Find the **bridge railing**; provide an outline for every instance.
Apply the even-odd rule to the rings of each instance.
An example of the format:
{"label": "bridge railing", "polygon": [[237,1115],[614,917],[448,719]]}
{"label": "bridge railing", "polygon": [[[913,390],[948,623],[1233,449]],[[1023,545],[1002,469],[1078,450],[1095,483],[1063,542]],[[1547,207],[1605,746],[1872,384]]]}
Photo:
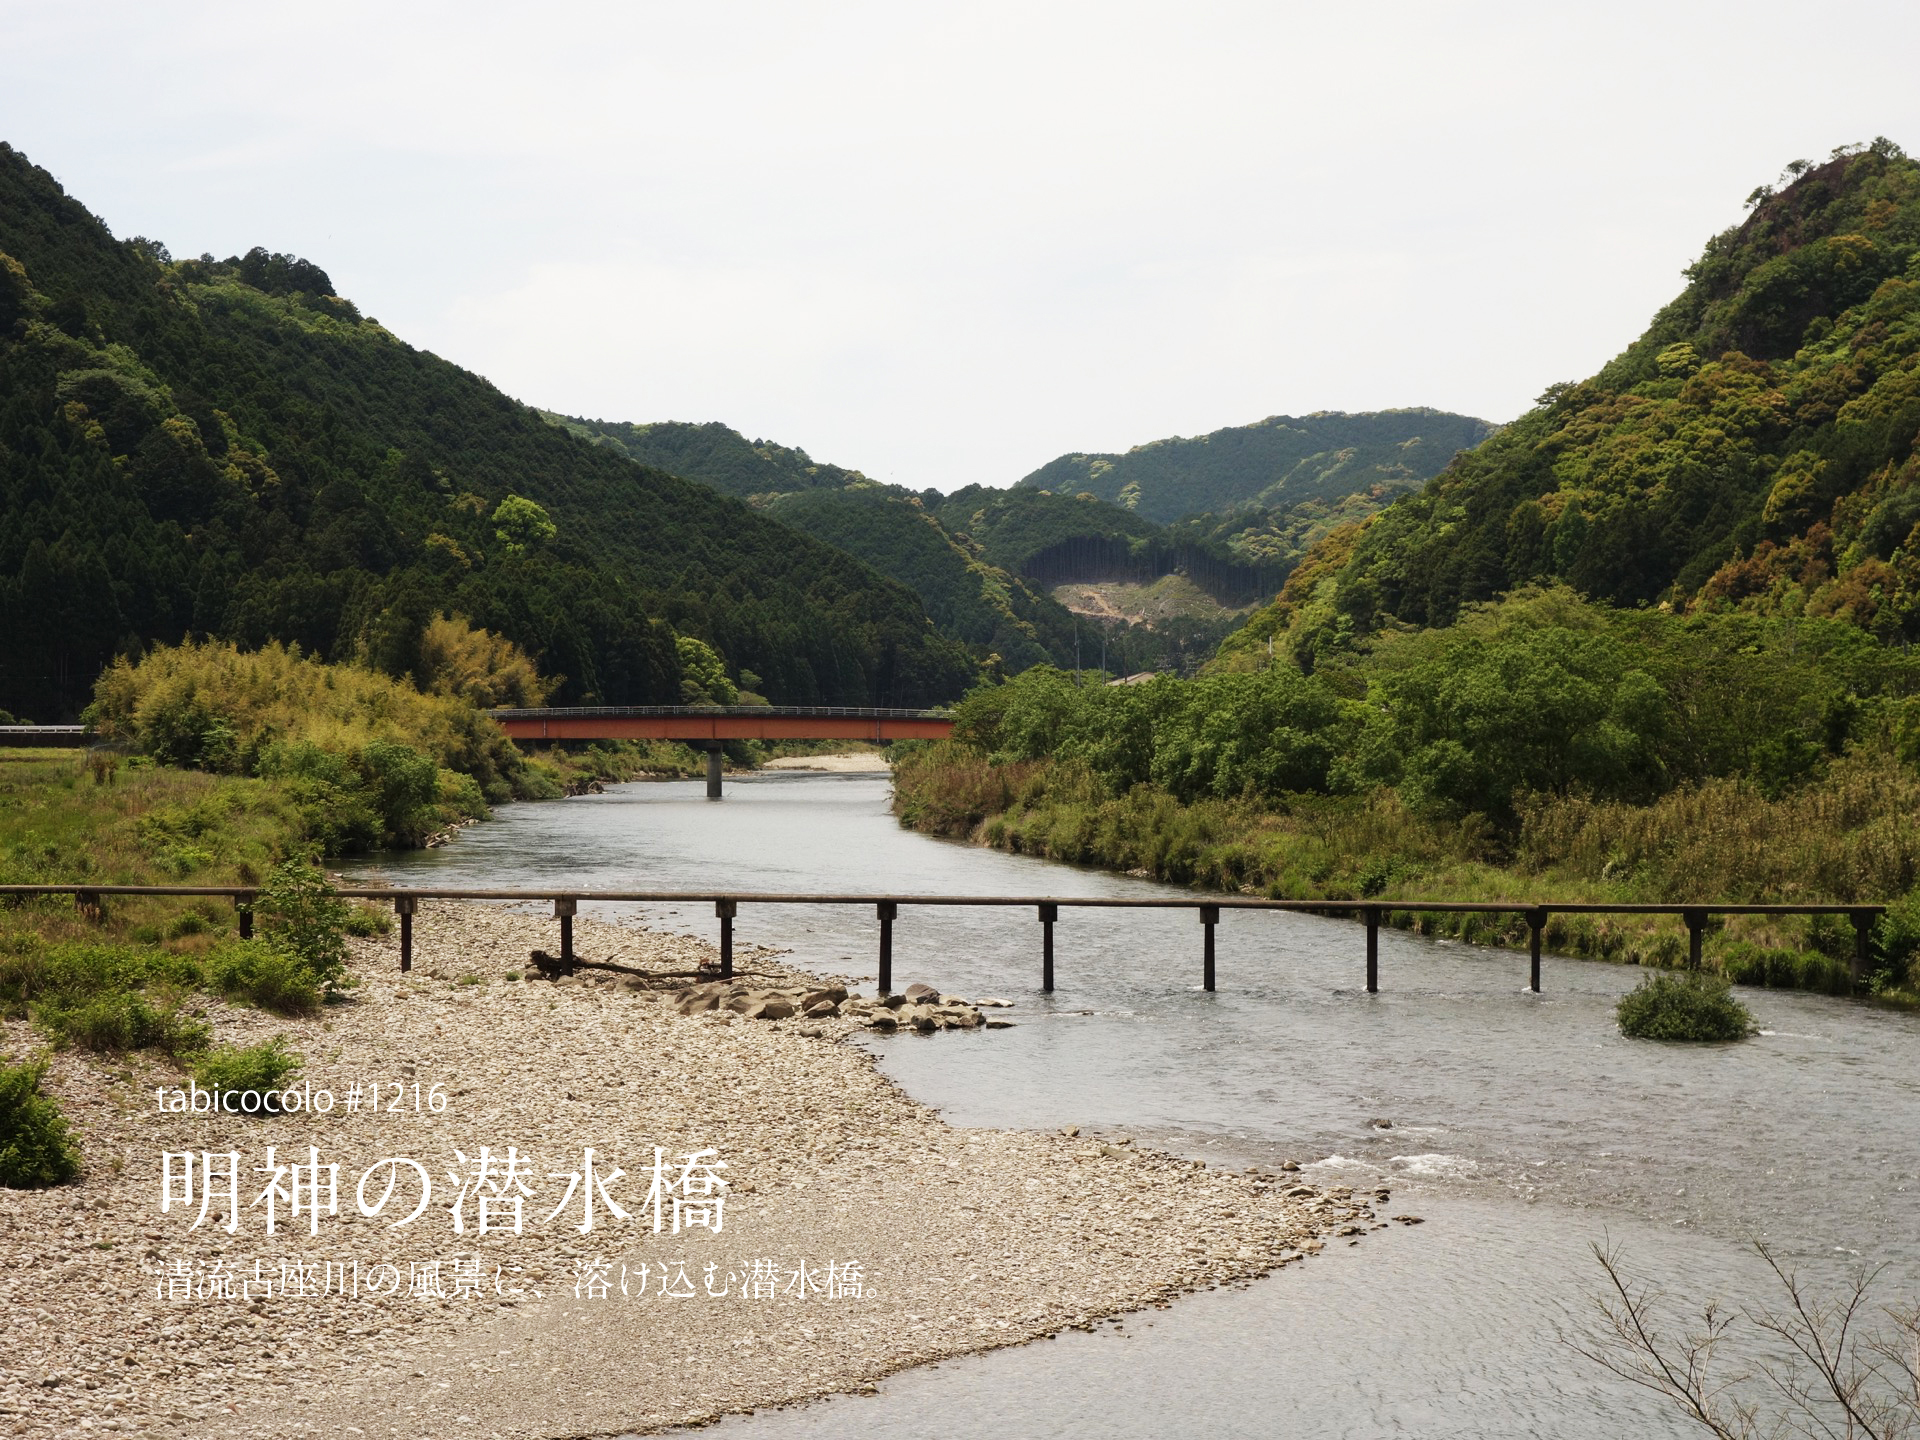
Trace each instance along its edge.
{"label": "bridge railing", "polygon": [[[573,960],[573,921],[581,903],[713,903],[719,926],[719,978],[733,977],[733,925],[742,905],[803,905],[873,906],[878,924],[878,990],[889,994],[893,985],[893,927],[902,906],[1027,908],[1035,911],[1042,930],[1040,990],[1052,993],[1055,979],[1055,928],[1062,909],[1193,909],[1202,929],[1202,983],[1209,993],[1216,988],[1216,930],[1224,911],[1271,911],[1346,916],[1364,922],[1366,991],[1379,989],[1378,940],[1380,925],[1394,914],[1474,912],[1524,917],[1530,931],[1530,991],[1540,993],[1543,931],[1552,914],[1670,915],[1682,919],[1689,933],[1689,967],[1700,968],[1705,927],[1713,915],[1846,915],[1855,929],[1854,979],[1858,980],[1870,966],[1873,927],[1887,907],[1861,904],[1593,903],[1472,902],[1439,900],[1288,900],[1246,896],[1170,897],[965,896],[845,893],[347,887],[336,892],[344,898],[390,902],[399,921],[399,969],[412,970],[412,924],[420,899],[551,903],[560,928],[561,960]],[[0,899],[72,895],[81,910],[101,916],[107,895],[141,895],[230,898],[237,910],[241,937],[252,935],[253,906],[261,891],[255,887],[73,884],[0,885]]]}
{"label": "bridge railing", "polygon": [[0,727],[0,748],[77,748],[85,745],[97,738],[90,728],[79,725],[49,725],[45,726],[5,725]]}
{"label": "bridge railing", "polygon": [[[599,720],[628,718],[751,719],[791,719],[820,718],[890,720],[951,720],[951,711],[936,709],[804,706],[735,706],[602,706],[502,708],[485,712],[497,722],[572,720]],[[0,725],[0,748],[79,748],[103,743],[97,731],[83,725]]]}

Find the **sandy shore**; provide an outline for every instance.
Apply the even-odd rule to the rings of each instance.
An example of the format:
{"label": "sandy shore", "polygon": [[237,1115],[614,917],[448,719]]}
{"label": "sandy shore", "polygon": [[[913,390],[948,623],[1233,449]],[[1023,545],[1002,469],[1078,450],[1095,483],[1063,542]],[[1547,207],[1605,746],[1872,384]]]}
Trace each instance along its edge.
{"label": "sandy shore", "polygon": [[[555,945],[552,920],[473,904],[427,906],[416,924],[417,970],[400,978],[392,942],[356,942],[354,1001],[306,1022],[212,1006],[218,1038],[249,1043],[283,1032],[308,1059],[304,1081],[341,1099],[331,1114],[217,1118],[155,1113],[154,1087],[180,1078],[152,1062],[55,1057],[49,1080],[85,1142],[85,1179],[47,1192],[0,1192],[0,1299],[10,1332],[0,1365],[0,1434],[132,1433],[173,1436],[583,1436],[645,1431],[834,1392],[862,1392],[898,1368],[1034,1338],[1275,1267],[1376,1224],[1361,1198],[1074,1136],[952,1128],[880,1075],[846,1019],[763,1021],[675,1014],[669,992],[621,977],[515,980],[531,947]],[[644,1206],[656,1145],[675,1157],[711,1147],[727,1162],[723,1229],[653,1230]],[[453,1232],[454,1172],[483,1146],[534,1158],[522,1234],[477,1234],[473,1201]],[[179,1204],[160,1214],[161,1151],[235,1152],[252,1168],[234,1233]],[[280,1159],[339,1164],[338,1215],[280,1216],[272,1239],[253,1195],[270,1187],[267,1145]],[[712,952],[701,942],[581,918],[580,953],[659,971],[688,971]],[[407,1227],[390,1224],[418,1193],[407,1170],[392,1209],[364,1217],[354,1195],[368,1166],[408,1157],[432,1173],[433,1203]],[[583,1194],[547,1221],[589,1145],[627,1222],[616,1221],[596,1192],[594,1229],[582,1235]],[[354,1084],[401,1087],[397,1111],[344,1110]],[[279,1283],[305,1261],[316,1291],[337,1279],[360,1294],[288,1294]],[[994,1045],[999,1032],[974,1030],[909,1043]],[[4,1048],[15,1057],[38,1046],[23,1024],[7,1024]],[[770,953],[745,952],[740,967],[791,976]],[[362,1198],[377,1199],[392,1168],[375,1170]]]}
{"label": "sandy shore", "polygon": [[858,752],[782,757],[767,761],[761,768],[779,770],[820,771],[835,773],[890,773],[890,763],[885,755],[878,752]]}

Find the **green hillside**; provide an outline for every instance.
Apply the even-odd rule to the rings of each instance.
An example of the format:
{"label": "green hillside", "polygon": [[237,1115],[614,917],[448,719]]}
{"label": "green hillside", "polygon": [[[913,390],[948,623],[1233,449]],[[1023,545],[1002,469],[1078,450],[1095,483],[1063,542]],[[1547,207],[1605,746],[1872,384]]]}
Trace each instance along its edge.
{"label": "green hillside", "polygon": [[934,625],[983,663],[996,653],[1007,670],[1016,671],[1047,660],[1071,663],[1073,617],[1039,589],[983,558],[977,547],[956,541],[929,509],[939,494],[878,484],[855,470],[814,462],[804,451],[746,437],[723,424],[603,422],[542,412],[551,424],[688,479],[749,500],[758,509],[853,556],[915,591]]}
{"label": "green hillside", "polygon": [[[996,653],[1007,674],[1041,663],[1105,667],[1122,673],[1169,669],[1186,673],[1204,661],[1241,619],[1237,609],[1272,595],[1284,572],[1239,564],[1217,543],[1175,540],[1162,528],[1103,502],[1067,499],[1037,492],[969,487],[950,496],[861,482],[839,489],[809,489],[760,500],[777,517],[862,559],[916,589],[934,622],[985,660]],[[1167,585],[1186,586],[1199,605],[1175,607],[1154,588]],[[1074,582],[1094,582],[1099,598],[1076,591]]]}
{"label": "green hillside", "polygon": [[550,422],[594,442],[614,448],[641,463],[690,480],[695,480],[742,499],[814,488],[838,489],[867,479],[859,472],[813,461],[805,451],[762,440],[752,440],[718,421],[699,424],[672,421],[649,423],[599,421],[541,412]]}
{"label": "green hillside", "polygon": [[1283,568],[1240,560],[1219,539],[1187,529],[1176,533],[1132,511],[1089,496],[1070,496],[1029,488],[996,489],[975,484],[938,499],[936,513],[949,530],[978,547],[990,562],[1045,585],[1116,579],[1147,581],[1179,571],[1205,591],[1228,605],[1246,604],[1273,593],[1287,574]]}
{"label": "green hillside", "polygon": [[1362,635],[1390,626],[1447,624],[1465,607],[1534,581],[1561,581],[1612,605],[1843,619],[1891,643],[1920,639],[1920,167],[1883,139],[1870,147],[1844,147],[1823,163],[1795,162],[1781,191],[1756,190],[1747,220],[1710,240],[1681,293],[1628,349],[1589,380],[1550,387],[1534,410],[1455,462],[1431,484],[1356,526],[1332,531],[1294,574],[1279,602],[1229,643],[1229,651],[1289,628],[1298,654],[1342,633]]}
{"label": "green hillside", "polygon": [[1009,673],[1046,661],[1071,666],[1079,639],[1081,659],[1093,665],[1100,655],[1132,669],[1188,668],[1215,646],[1236,620],[1139,625],[1085,611],[1075,615],[1047,593],[1050,587],[1076,581],[1148,583],[1179,572],[1230,607],[1258,603],[1273,595],[1287,572],[1283,566],[1242,563],[1221,540],[1198,533],[1173,537],[1160,525],[1112,504],[1031,490],[970,486],[949,496],[877,483],[855,470],[815,462],[804,451],[746,437],[721,424],[605,422],[548,414],[548,421],[579,436],[748,499],[758,508],[852,555],[915,590],[934,624],[984,664],[995,654]]}
{"label": "green hillside", "polygon": [[1480,444],[1496,428],[1479,419],[1423,408],[1349,414],[1325,411],[1302,417],[1275,416],[1250,425],[1225,428],[1203,436],[1169,438],[1138,446],[1123,454],[1071,454],[1061,456],[1020,480],[1019,485],[1071,496],[1084,491],[1165,524],[1201,513],[1222,514],[1237,510],[1288,511],[1305,502],[1333,503],[1380,487],[1392,492],[1415,488],[1439,472],[1458,451]]}
{"label": "green hillside", "polygon": [[950,697],[975,671],[966,654],[932,628],[912,591],[741,503],[562,432],[479,377],[402,342],[337,294],[319,266],[259,249],[232,260],[174,260],[156,242],[117,240],[45,172],[0,144],[0,614],[0,707],[44,721],[74,714],[107,659],[149,643],[207,634],[254,646],[276,638],[328,657],[362,656],[397,675],[413,670],[425,626],[444,608],[512,639],[563,679],[561,701],[677,701],[676,631],[711,641],[733,670],[753,669],[776,701],[913,704]]}
{"label": "green hillside", "polygon": [[947,531],[917,495],[869,483],[841,489],[805,489],[773,498],[766,508],[781,520],[851,554],[915,589],[935,626],[985,655],[997,653],[1008,672],[1051,661],[1071,663],[1074,623],[1066,610],[1035,586],[990,563]]}

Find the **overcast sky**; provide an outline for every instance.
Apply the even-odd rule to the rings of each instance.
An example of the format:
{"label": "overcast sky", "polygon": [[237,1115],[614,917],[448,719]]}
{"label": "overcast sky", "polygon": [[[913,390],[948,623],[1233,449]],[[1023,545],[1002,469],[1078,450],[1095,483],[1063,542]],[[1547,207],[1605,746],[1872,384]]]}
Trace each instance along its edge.
{"label": "overcast sky", "polygon": [[0,136],[47,168],[120,235],[148,234],[182,254],[231,255],[258,244],[307,256],[384,325],[539,406],[617,420],[715,420],[914,487],[1010,483],[1064,450],[1111,450],[1287,412],[1427,405],[1509,420],[1549,383],[1588,374],[1634,338],[1711,234],[1740,219],[1745,196],[1791,161],[1882,134],[1920,152],[1920,3],[1889,3],[1337,4],[590,4],[64,5],[0,0]]}

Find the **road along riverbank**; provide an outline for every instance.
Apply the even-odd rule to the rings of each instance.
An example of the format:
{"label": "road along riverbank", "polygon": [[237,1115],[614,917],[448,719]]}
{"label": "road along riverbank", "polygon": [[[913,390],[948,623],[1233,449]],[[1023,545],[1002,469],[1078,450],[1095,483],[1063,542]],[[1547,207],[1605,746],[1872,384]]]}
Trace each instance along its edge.
{"label": "road along riverbank", "polygon": [[[1265,1272],[1378,1227],[1376,1194],[1298,1184],[1297,1174],[1223,1171],[1128,1144],[1069,1135],[952,1127],[878,1073],[868,1052],[843,1042],[853,1018],[750,1020],[724,1009],[683,1016],[673,1002],[714,952],[700,941],[582,918],[575,932],[579,954],[645,971],[527,979],[529,951],[552,943],[552,920],[478,905],[427,904],[416,921],[416,971],[398,975],[389,941],[357,949],[353,999],[305,1022],[213,1007],[217,1040],[249,1044],[283,1033],[306,1060],[294,1112],[267,1116],[170,1111],[179,1076],[137,1057],[108,1065],[57,1054],[46,1082],[78,1126],[87,1164],[82,1181],[43,1192],[8,1192],[0,1229],[0,1272],[11,1335],[0,1379],[0,1433],[64,1434],[78,1425],[159,1435],[291,1436],[312,1434],[564,1436],[650,1430],[834,1392],[861,1392],[900,1368],[1036,1338]],[[735,957],[761,988],[817,986],[765,950]],[[917,1042],[991,1046],[1005,1034],[974,1028]],[[31,1048],[24,1026],[8,1026],[8,1052]]]}

